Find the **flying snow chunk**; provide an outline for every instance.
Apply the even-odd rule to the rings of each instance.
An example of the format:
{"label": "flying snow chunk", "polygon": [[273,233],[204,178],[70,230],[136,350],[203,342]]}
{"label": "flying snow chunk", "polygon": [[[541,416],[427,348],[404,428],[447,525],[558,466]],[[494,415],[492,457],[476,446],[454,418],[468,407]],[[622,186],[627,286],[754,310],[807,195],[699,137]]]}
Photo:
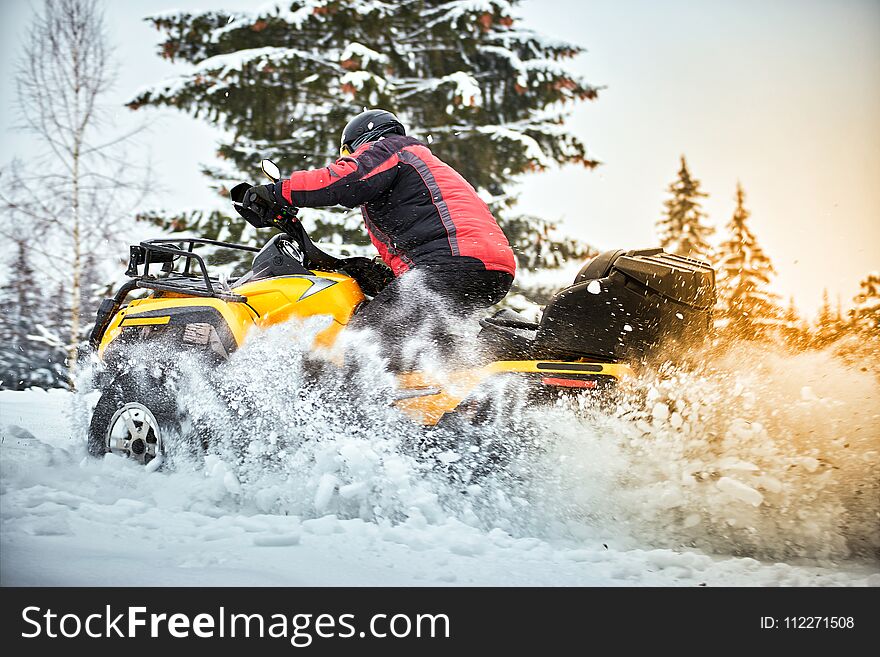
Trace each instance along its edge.
{"label": "flying snow chunk", "polygon": [[434,140],[432,135],[428,134],[426,139],[429,144],[433,143]]}
{"label": "flying snow chunk", "polygon": [[436,458],[442,463],[446,465],[459,461],[461,458],[461,456],[453,451],[449,450],[442,453],[438,454]]}
{"label": "flying snow chunk", "polygon": [[602,291],[601,285],[598,280],[592,280],[588,286],[587,290],[592,294],[600,294]]}
{"label": "flying snow chunk", "polygon": [[331,474],[323,474],[318,485],[314,500],[315,509],[319,512],[323,512],[330,502],[333,496],[339,482],[335,476]]}
{"label": "flying snow chunk", "polygon": [[686,517],[683,523],[684,527],[688,528],[693,527],[697,525],[702,521],[699,514],[694,513]]}
{"label": "flying snow chunk", "polygon": [[659,402],[654,405],[652,409],[652,415],[653,419],[662,422],[669,418],[670,413],[668,407],[665,403]]}
{"label": "flying snow chunk", "polygon": [[684,318],[683,314],[681,313],[676,313],[676,317],[681,320],[685,319]]}
{"label": "flying snow chunk", "polygon": [[162,464],[164,460],[163,454],[160,454],[155,457],[148,463],[144,467],[144,471],[147,473],[151,473],[157,471]]}
{"label": "flying snow chunk", "polygon": [[373,121],[368,124],[368,129],[373,129],[374,125]]}
{"label": "flying snow chunk", "polygon": [[760,492],[749,486],[737,480],[727,477],[722,477],[716,483],[716,487],[733,498],[756,507],[760,506],[763,500],[763,496]]}
{"label": "flying snow chunk", "polygon": [[625,324],[623,328],[623,330],[627,332],[631,332],[633,329],[631,325],[627,324]]}
{"label": "flying snow chunk", "polygon": [[816,401],[819,399],[818,397],[810,386],[805,386],[801,388],[800,394],[802,401]]}
{"label": "flying snow chunk", "polygon": [[804,467],[808,472],[815,472],[819,467],[820,463],[817,459],[810,457],[802,457],[797,459],[798,463]]}

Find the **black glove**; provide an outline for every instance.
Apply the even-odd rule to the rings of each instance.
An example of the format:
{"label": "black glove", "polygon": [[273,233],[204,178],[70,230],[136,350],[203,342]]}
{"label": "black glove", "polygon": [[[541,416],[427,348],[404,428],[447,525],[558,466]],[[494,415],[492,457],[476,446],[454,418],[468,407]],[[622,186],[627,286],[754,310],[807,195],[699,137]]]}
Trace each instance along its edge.
{"label": "black glove", "polygon": [[392,271],[386,264],[363,257],[354,257],[343,260],[340,269],[356,280],[365,295],[373,297],[383,290],[395,278]]}
{"label": "black glove", "polygon": [[259,228],[268,227],[277,227],[283,219],[295,219],[296,209],[281,195],[280,182],[265,185],[253,186],[244,193],[241,203],[242,213],[249,222]]}

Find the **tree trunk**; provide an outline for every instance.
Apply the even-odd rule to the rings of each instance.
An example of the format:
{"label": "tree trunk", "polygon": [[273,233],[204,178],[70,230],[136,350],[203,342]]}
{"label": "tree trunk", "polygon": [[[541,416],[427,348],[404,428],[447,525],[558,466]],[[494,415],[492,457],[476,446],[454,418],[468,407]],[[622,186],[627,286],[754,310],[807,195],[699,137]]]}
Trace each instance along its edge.
{"label": "tree trunk", "polygon": [[81,77],[83,72],[80,63],[80,52],[75,41],[72,52],[74,79],[74,89],[73,112],[75,120],[73,124],[72,157],[72,219],[71,236],[73,256],[72,269],[72,282],[70,312],[70,336],[68,348],[68,374],[72,388],[76,387],[76,378],[80,324],[82,260],[80,201],[80,157],[86,126],[80,113],[83,84],[85,80]]}
{"label": "tree trunk", "polygon": [[73,264],[70,315],[70,339],[68,349],[68,371],[71,384],[74,388],[77,366],[78,349],[80,326],[81,286],[82,258],[80,223],[79,180],[79,145],[77,144],[74,150],[73,163],[72,234]]}

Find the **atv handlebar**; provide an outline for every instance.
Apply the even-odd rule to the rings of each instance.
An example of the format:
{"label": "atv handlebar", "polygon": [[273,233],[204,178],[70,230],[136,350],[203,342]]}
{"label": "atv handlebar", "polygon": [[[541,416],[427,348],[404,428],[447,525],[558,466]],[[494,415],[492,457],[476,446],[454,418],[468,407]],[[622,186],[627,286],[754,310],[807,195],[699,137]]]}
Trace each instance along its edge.
{"label": "atv handlebar", "polygon": [[[290,237],[299,247],[305,257],[304,266],[309,269],[319,269],[329,271],[334,271],[342,267],[343,261],[324,252],[313,244],[301,223],[296,217],[297,208],[291,206],[280,208],[273,226]],[[263,219],[242,205],[246,193],[254,186],[249,183],[243,182],[230,189],[230,197],[237,212],[249,223],[258,228],[270,227],[263,224]]]}

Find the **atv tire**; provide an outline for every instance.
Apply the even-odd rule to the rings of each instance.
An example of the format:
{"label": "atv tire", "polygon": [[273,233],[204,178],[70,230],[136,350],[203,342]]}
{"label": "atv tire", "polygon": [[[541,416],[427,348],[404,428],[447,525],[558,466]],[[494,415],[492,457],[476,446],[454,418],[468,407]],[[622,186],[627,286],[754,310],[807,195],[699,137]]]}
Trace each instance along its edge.
{"label": "atv tire", "polygon": [[170,441],[181,435],[180,414],[173,396],[160,382],[148,376],[128,374],[116,378],[104,391],[95,407],[88,434],[88,450],[91,455],[99,458],[110,452],[134,459],[146,466],[158,457],[161,461],[165,456]]}

